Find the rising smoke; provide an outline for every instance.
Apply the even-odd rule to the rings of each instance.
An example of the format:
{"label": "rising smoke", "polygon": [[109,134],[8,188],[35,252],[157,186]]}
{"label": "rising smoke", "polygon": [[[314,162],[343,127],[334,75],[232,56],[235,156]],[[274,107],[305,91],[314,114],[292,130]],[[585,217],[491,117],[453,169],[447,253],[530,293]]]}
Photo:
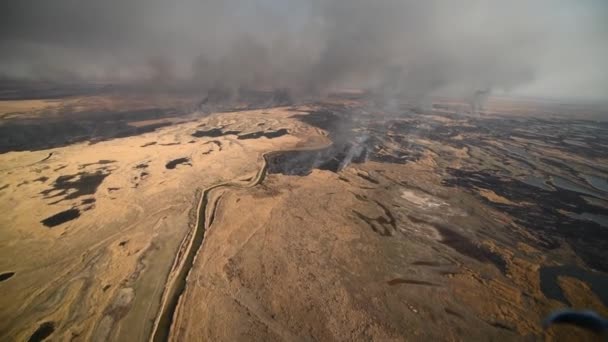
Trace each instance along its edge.
{"label": "rising smoke", "polygon": [[[20,0],[3,2],[0,9],[0,75],[9,78],[37,80],[118,82],[136,84],[181,85],[203,90],[213,88],[286,88],[296,93],[319,93],[343,87],[371,89],[388,98],[420,99],[441,92],[469,96],[496,89],[515,90],[540,84],[555,94],[580,91],[580,84],[587,84],[587,96],[601,96],[608,90],[606,58],[606,6],[600,1],[565,1],[395,0],[210,0],[206,1],[188,0],[171,1],[155,0]],[[576,89],[560,80],[574,73],[579,70]]]}

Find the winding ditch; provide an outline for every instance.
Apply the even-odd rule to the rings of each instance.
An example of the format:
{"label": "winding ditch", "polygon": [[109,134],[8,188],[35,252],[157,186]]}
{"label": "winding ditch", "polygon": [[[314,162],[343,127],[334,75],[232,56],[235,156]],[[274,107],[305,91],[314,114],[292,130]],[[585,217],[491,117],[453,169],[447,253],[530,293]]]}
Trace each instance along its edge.
{"label": "winding ditch", "polygon": [[[219,202],[219,198],[214,201],[210,201],[211,191],[222,188],[238,188],[240,189],[251,188],[263,182],[267,174],[270,164],[274,162],[277,156],[284,154],[289,155],[298,151],[320,151],[328,148],[331,144],[325,146],[304,148],[295,150],[266,152],[262,156],[262,166],[255,176],[244,184],[236,182],[225,182],[213,185],[203,190],[200,196],[200,200],[197,208],[196,225],[192,234],[189,234],[185,255],[181,262],[177,260],[178,265],[174,265],[173,270],[169,275],[166,287],[161,300],[161,306],[153,326],[150,341],[155,342],[167,341],[169,337],[171,326],[177,310],[180,298],[186,287],[188,275],[193,266],[194,260],[204,240],[205,233],[212,222],[212,216]],[[206,213],[211,213],[208,221]]]}

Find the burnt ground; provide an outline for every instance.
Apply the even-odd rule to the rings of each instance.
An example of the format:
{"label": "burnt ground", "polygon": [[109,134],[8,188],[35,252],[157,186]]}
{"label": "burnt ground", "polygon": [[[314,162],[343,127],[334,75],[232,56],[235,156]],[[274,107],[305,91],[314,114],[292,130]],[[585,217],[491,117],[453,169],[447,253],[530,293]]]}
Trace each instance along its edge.
{"label": "burnt ground", "polygon": [[55,323],[53,322],[44,322],[38,327],[30,337],[28,340],[30,342],[36,342],[45,340],[48,337],[55,331]]}
{"label": "burnt ground", "polygon": [[180,158],[172,160],[166,163],[165,167],[167,168],[165,169],[174,169],[179,165],[187,165],[192,166],[190,158],[184,157],[182,158]]}
{"label": "burnt ground", "polygon": [[142,134],[171,124],[166,122],[162,123],[156,123],[138,127],[129,125],[129,122],[158,119],[176,116],[177,112],[171,109],[152,109],[146,110],[119,112],[96,112],[80,113],[60,118],[23,120],[6,122],[0,125],[0,153],[5,153],[11,151],[22,151],[47,149],[64,146],[79,142],[88,141],[94,142]]}
{"label": "burnt ground", "polygon": [[52,185],[52,187],[41,192],[44,197],[48,199],[54,199],[55,201],[49,204],[55,204],[66,200],[70,200],[78,198],[82,196],[90,195],[94,195],[103,181],[110,173],[104,169],[100,169],[94,172],[82,172],[71,175],[64,175],[57,178]]}
{"label": "burnt ground", "polygon": [[60,84],[48,82],[29,82],[5,80],[0,80],[0,100],[19,100],[42,99],[55,99],[64,98],[70,96],[86,95],[98,93],[108,88],[106,86],[93,84],[71,83]]}
{"label": "burnt ground", "polygon": [[64,223],[75,219],[80,217],[80,210],[76,208],[73,208],[66,210],[53,215],[42,220],[41,222],[45,227],[51,228]]}
{"label": "burnt ground", "polygon": [[0,282],[5,281],[9,279],[14,276],[15,272],[5,272],[0,274]]}
{"label": "burnt ground", "polygon": [[[407,110],[378,114],[364,108],[331,105],[295,118],[327,131],[334,144],[324,150],[279,152],[268,155],[268,172],[303,176],[309,174],[313,168],[338,172],[347,164],[367,161],[400,164],[416,161],[426,152],[437,154],[446,162],[439,165],[444,187],[456,187],[468,191],[489,206],[509,215],[513,221],[513,228],[507,229],[513,248],[517,242],[523,242],[548,252],[568,245],[585,264],[576,266],[577,261],[567,258],[549,259],[549,263],[566,264],[566,270],[549,266],[541,271],[546,296],[566,302],[563,295],[558,292],[557,275],[566,275],[588,282],[604,301],[608,295],[604,285],[608,266],[606,255],[608,248],[608,165],[601,161],[608,161],[608,122],[576,119],[499,116],[489,117],[431,111],[415,111]],[[453,230],[434,225],[444,237],[443,242],[458,252],[483,262],[494,263],[504,274],[505,262],[498,255],[473,243]],[[355,212],[357,216],[381,235],[391,235],[391,230],[385,217],[371,217]],[[448,164],[453,158],[445,149],[464,151],[466,158],[458,160],[462,165],[453,168]],[[481,195],[482,190],[491,190],[499,200]],[[515,227],[523,228],[525,233]]]}
{"label": "burnt ground", "polygon": [[[334,105],[332,106],[325,106],[321,109],[313,111],[306,115],[298,115],[293,117],[306,123],[327,131],[333,143],[330,147],[321,151],[290,151],[269,155],[269,173],[278,173],[290,175],[304,175],[309,173],[313,168],[338,172],[351,163],[362,163],[368,161],[372,161],[402,164],[418,160],[422,154],[423,148],[399,135],[394,134],[396,124],[387,117],[378,117],[364,110],[348,108],[344,106]],[[406,134],[409,132],[401,130],[399,134]]]}
{"label": "burnt ground", "polygon": [[[212,89],[202,92],[191,89],[141,89],[137,87],[110,85],[82,84],[56,84],[41,82],[24,83],[0,80],[0,100],[23,100],[52,99],[58,101],[82,96],[119,94],[123,95],[144,94],[152,95],[156,94],[163,95],[187,96],[192,98],[191,104],[180,106],[164,106],[150,105],[151,108],[119,111],[109,111],[103,108],[74,112],[70,107],[58,116],[44,114],[37,118],[6,120],[0,123],[0,154],[12,151],[32,151],[65,146],[84,141],[96,142],[146,133],[171,124],[170,122],[153,122],[143,125],[129,125],[134,122],[178,117],[190,114],[194,110],[206,113],[266,108],[291,105],[293,100],[287,90],[281,89],[266,91],[239,89],[235,91],[224,89]],[[248,133],[239,139],[254,139],[260,136],[277,137],[288,132],[280,130],[276,132],[260,132]],[[201,136],[214,136],[200,132]]]}

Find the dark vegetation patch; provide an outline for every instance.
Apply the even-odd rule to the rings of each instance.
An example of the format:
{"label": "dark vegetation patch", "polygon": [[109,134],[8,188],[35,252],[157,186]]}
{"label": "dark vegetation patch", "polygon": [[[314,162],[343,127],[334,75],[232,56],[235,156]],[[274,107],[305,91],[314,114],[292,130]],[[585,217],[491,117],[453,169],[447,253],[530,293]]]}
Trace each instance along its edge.
{"label": "dark vegetation patch", "polygon": [[269,132],[261,131],[255,132],[239,135],[238,138],[240,140],[252,139],[256,139],[261,137],[265,137],[270,139],[279,137],[289,133],[287,129],[280,129],[276,131],[267,131]]}
{"label": "dark vegetation patch", "polygon": [[76,208],[72,208],[58,213],[47,218],[41,221],[42,224],[50,228],[64,223],[77,218],[80,216],[80,210]]}
{"label": "dark vegetation patch", "polygon": [[27,342],[39,342],[44,340],[50,336],[55,330],[55,323],[53,322],[43,322],[38,328],[30,337]]}
{"label": "dark vegetation patch", "polygon": [[6,272],[1,274],[0,275],[0,282],[6,281],[7,280],[14,276],[15,272]]}
{"label": "dark vegetation patch", "polygon": [[438,284],[426,281],[420,280],[410,279],[396,278],[391,280],[387,281],[387,284],[391,286],[402,284],[420,285],[431,286],[441,286]]}
{"label": "dark vegetation patch", "polygon": [[83,172],[72,175],[66,175],[60,176],[56,179],[51,188],[43,191],[41,193],[45,198],[49,198],[64,197],[52,203],[53,204],[61,202],[61,201],[74,199],[82,196],[95,194],[99,186],[109,174],[101,171],[97,171],[93,173]]}
{"label": "dark vegetation patch", "polygon": [[182,158],[180,158],[170,161],[165,165],[166,169],[174,169],[180,164],[192,166],[191,161],[190,163],[190,158],[184,157]]}

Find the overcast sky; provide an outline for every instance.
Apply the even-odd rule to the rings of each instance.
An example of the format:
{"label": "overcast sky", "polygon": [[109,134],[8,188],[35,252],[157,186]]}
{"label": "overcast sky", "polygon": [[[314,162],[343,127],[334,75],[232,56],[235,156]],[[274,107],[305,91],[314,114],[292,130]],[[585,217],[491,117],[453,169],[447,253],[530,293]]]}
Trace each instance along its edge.
{"label": "overcast sky", "polygon": [[478,90],[508,91],[515,94],[574,99],[607,100],[608,89],[608,0],[503,0],[431,0],[427,1],[401,0],[176,0],[5,0],[0,3],[0,74],[6,77],[60,81],[73,80],[123,82],[176,82],[204,88],[220,85],[232,87],[247,86],[283,87],[308,91],[348,86],[380,89],[391,94],[414,98],[441,93],[471,94]]}

